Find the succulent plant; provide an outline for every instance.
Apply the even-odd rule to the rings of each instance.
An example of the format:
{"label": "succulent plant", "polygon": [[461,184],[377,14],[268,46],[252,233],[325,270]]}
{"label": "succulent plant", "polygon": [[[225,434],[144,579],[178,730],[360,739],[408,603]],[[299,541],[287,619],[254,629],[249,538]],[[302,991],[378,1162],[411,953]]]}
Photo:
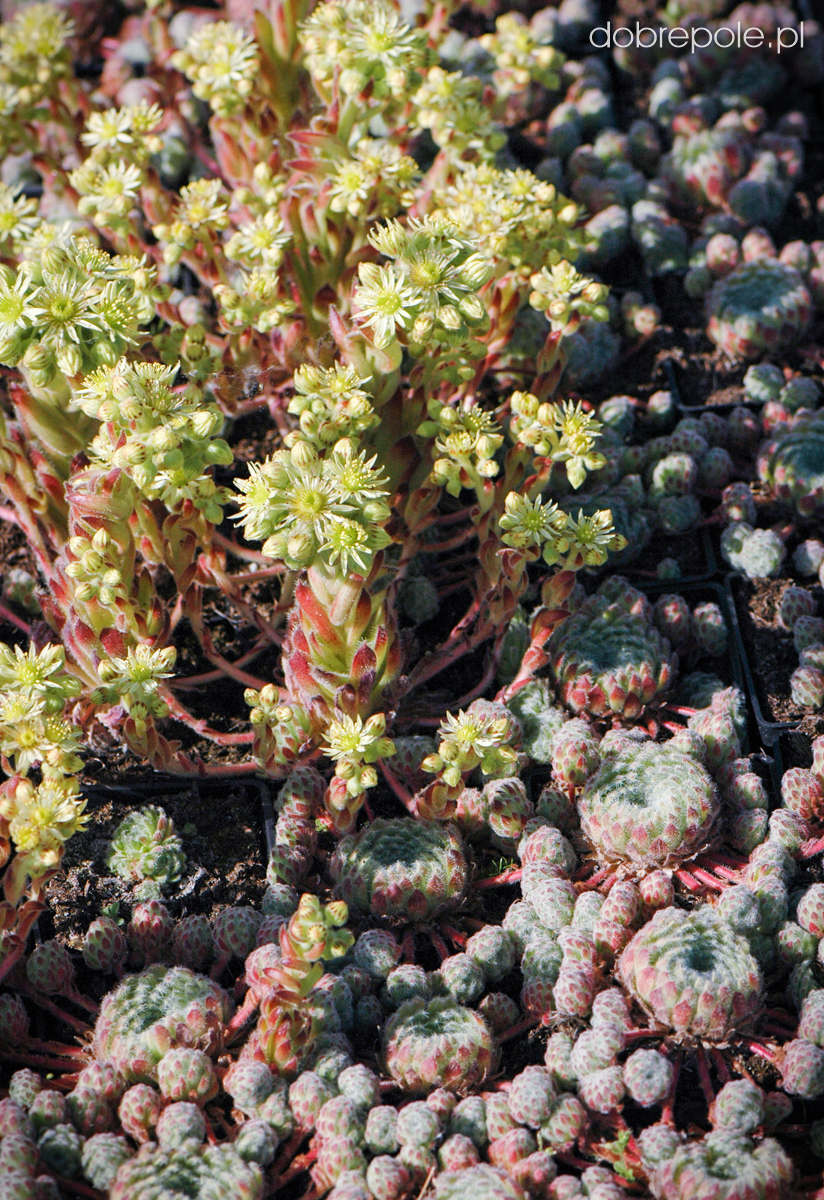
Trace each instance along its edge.
{"label": "succulent plant", "polygon": [[776,1140],[768,1138],[757,1144],[745,1136],[722,1129],[711,1133],[701,1140],[687,1143],[679,1147],[655,1169],[651,1182],[655,1195],[663,1200],[681,1200],[688,1195],[702,1194],[715,1196],[723,1200],[743,1200],[743,1196],[765,1197],[789,1195],[794,1173],[791,1161]]}
{"label": "succulent plant", "polygon": [[505,1171],[485,1164],[480,1164],[463,1170],[453,1171],[446,1171],[438,1175],[434,1182],[436,1200],[460,1200],[468,1194],[477,1197],[477,1200],[523,1200],[524,1190]]}
{"label": "succulent plant", "polygon": [[520,722],[522,730],[522,750],[537,762],[550,764],[554,737],[567,718],[564,710],[556,706],[547,679],[533,679],[513,695],[507,702],[507,706]]}
{"label": "succulent plant", "polygon": [[212,932],[215,948],[220,962],[225,963],[233,957],[244,959],[257,945],[257,935],[261,922],[261,915],[249,906],[230,906],[218,913],[212,923]]}
{"label": "succulent plant", "polygon": [[71,1124],[58,1124],[45,1130],[38,1142],[39,1157],[50,1171],[70,1179],[77,1177],[81,1172],[83,1139]]}
{"label": "succulent plant", "polygon": [[722,555],[734,569],[741,570],[751,579],[776,575],[784,560],[786,552],[781,538],[771,529],[753,529],[745,522],[737,522],[727,527],[722,536],[721,549]]}
{"label": "succulent plant", "polygon": [[598,1113],[609,1113],[619,1109],[626,1091],[623,1070],[620,1066],[611,1066],[593,1071],[580,1078],[578,1084],[578,1092],[585,1105],[591,1110]]}
{"label": "succulent plant", "polygon": [[91,922],[84,938],[83,947],[83,955],[85,963],[90,969],[108,972],[121,970],[128,956],[129,948],[126,936],[113,917],[101,916]]}
{"label": "succulent plant", "polygon": [[184,1047],[177,1047],[168,1051],[159,1062],[157,1072],[158,1083],[162,1094],[166,1100],[193,1102],[202,1106],[218,1093],[218,1080],[211,1060],[203,1051]]}
{"label": "succulent plant", "polygon": [[176,921],[172,937],[171,954],[176,965],[187,967],[193,970],[200,970],[214,955],[214,939],[210,922],[203,914],[193,914]]}
{"label": "succulent plant", "polygon": [[166,906],[156,899],[152,898],[136,905],[127,928],[127,935],[131,948],[141,962],[150,963],[164,958],[170,948],[174,927],[174,923]]}
{"label": "succulent plant", "polygon": [[244,1162],[231,1146],[221,1145],[198,1147],[189,1143],[179,1147],[164,1147],[151,1144],[145,1145],[119,1169],[110,1193],[111,1200],[130,1200],[142,1194],[161,1193],[168,1189],[172,1194],[184,1194],[194,1200],[206,1200],[210,1196],[221,1194],[235,1196],[240,1200],[260,1200],[263,1193],[263,1176],[256,1164]]}
{"label": "succulent plant", "polygon": [[757,463],[759,478],[770,487],[776,496],[793,504],[801,515],[810,515],[824,503],[824,424],[819,413],[797,419],[785,434],[765,443],[759,452]]}
{"label": "succulent plant", "polygon": [[702,602],[696,606],[693,612],[693,624],[696,640],[702,652],[713,657],[721,657],[726,651],[728,638],[727,627],[720,607],[713,602]]}
{"label": "succulent plant", "polygon": [[191,1102],[177,1101],[167,1105],[160,1114],[156,1129],[157,1142],[165,1148],[174,1149],[182,1148],[187,1142],[194,1148],[201,1145],[206,1136],[206,1120],[199,1106]]}
{"label": "succulent plant", "polygon": [[164,889],[179,880],[187,864],[182,841],[176,833],[172,819],[159,806],[149,805],[128,814],[115,830],[106,859],[106,865],[117,875],[125,880],[139,882],[151,879]]}
{"label": "succulent plant", "polygon": [[691,203],[699,208],[720,207],[734,182],[746,173],[749,163],[747,145],[733,130],[713,129],[694,133],[690,136],[676,136],[671,153],[666,155],[661,165],[661,172],[673,199]]}
{"label": "succulent plant", "polygon": [[673,672],[673,663],[669,644],[652,625],[650,606],[644,597],[619,577],[612,577],[579,610],[560,625],[550,640],[550,657],[553,674],[564,702],[577,713],[588,712],[596,716],[611,714],[631,720],[637,718],[646,706],[669,687]]}
{"label": "succulent plant", "polygon": [[225,1025],[232,1015],[232,1002],[219,985],[185,968],[155,964],[139,974],[126,977],[104,1000],[95,1028],[93,1048],[97,1056],[114,1064],[128,1081],[147,1082],[156,1079],[158,1065],[166,1053],[176,1047],[199,1049],[214,1053],[222,1046]]}
{"label": "succulent plant", "polygon": [[14,1072],[9,1080],[8,1091],[9,1099],[26,1111],[30,1109],[36,1097],[43,1089],[44,1085],[40,1076],[35,1072],[27,1068],[23,1068]]}
{"label": "succulent plant", "polygon": [[369,1191],[376,1200],[393,1200],[397,1197],[403,1196],[409,1189],[411,1182],[411,1176],[409,1170],[397,1159],[387,1155],[379,1155],[371,1160],[366,1170],[366,1180]]}
{"label": "succulent plant", "polygon": [[751,1026],[759,1010],[762,988],[760,972],[746,942],[709,906],[703,905],[689,912],[675,908],[662,909],[634,936],[617,963],[617,975],[630,993],[655,1020],[681,1034],[689,1033],[715,1041],[723,1041],[735,1031],[744,1031]]}
{"label": "succulent plant", "polygon": [[714,1128],[722,1128],[746,1135],[750,1134],[763,1123],[765,1111],[765,1093],[749,1079],[727,1081],[716,1096],[712,1117]]}
{"label": "succulent plant", "polygon": [[401,1006],[387,1024],[384,1034],[384,1053],[389,1073],[405,1090],[414,1094],[445,1086],[459,1092],[483,1082],[492,1067],[494,1056],[494,1045],[490,1030],[481,1016],[450,999],[436,998],[428,1002],[422,999],[412,1000]]}
{"label": "succulent plant", "polygon": [[624,1064],[623,1073],[625,1085],[632,1099],[643,1107],[649,1107],[664,1102],[669,1092],[673,1077],[672,1063],[664,1055],[654,1050],[640,1049],[633,1052]]}
{"label": "succulent plant", "polygon": [[507,1097],[509,1111],[514,1120],[520,1124],[535,1129],[539,1128],[549,1116],[556,1096],[556,1089],[547,1070],[540,1068],[524,1070],[513,1079]]}
{"label": "succulent plant", "polygon": [[3,993],[0,997],[0,1033],[10,1046],[18,1046],[27,1039],[29,1027],[29,1019],[21,998],[15,994]]}
{"label": "succulent plant", "polygon": [[805,330],[809,320],[811,309],[810,295],[800,275],[793,269],[773,259],[760,259],[740,265],[729,275],[715,284],[707,299],[708,326],[707,331],[711,339],[732,359],[752,359],[764,352],[783,350],[793,345]]}
{"label": "succulent plant", "polygon": [[377,915],[405,915],[417,920],[422,920],[460,901],[468,881],[468,870],[460,837],[454,826],[428,821],[378,818],[358,835],[343,838],[337,846],[330,864],[337,891],[355,911]]}
{"label": "succulent plant", "polygon": [[125,1139],[112,1133],[101,1133],[88,1138],[83,1144],[81,1158],[82,1173],[92,1186],[106,1192],[113,1183],[120,1166],[130,1158],[134,1152]]}
{"label": "succulent plant", "polygon": [[784,373],[776,366],[770,363],[759,363],[748,367],[744,377],[744,389],[745,399],[754,403],[764,404],[770,401],[777,401],[785,383]]}
{"label": "succulent plant", "polygon": [[602,861],[630,864],[642,872],[675,864],[697,852],[706,840],[719,811],[719,802],[712,780],[704,768],[690,756],[650,743],[629,749],[616,756],[607,758],[583,790],[578,802],[582,831]]}
{"label": "succulent plant", "polygon": [[45,995],[65,993],[73,987],[75,968],[68,950],[55,938],[38,945],[26,961],[26,974],[31,985],[38,991]]}
{"label": "succulent plant", "polygon": [[806,578],[812,578],[817,576],[824,560],[824,544],[816,539],[808,539],[798,544],[793,555],[793,564],[797,572]]}
{"label": "succulent plant", "polygon": [[824,672],[812,666],[802,665],[795,669],[790,678],[790,693],[793,703],[800,707],[820,708],[824,703]]}
{"label": "succulent plant", "polygon": [[469,938],[466,945],[466,952],[482,970],[487,981],[493,983],[502,979],[513,969],[516,959],[516,949],[512,937],[505,929],[489,924]]}

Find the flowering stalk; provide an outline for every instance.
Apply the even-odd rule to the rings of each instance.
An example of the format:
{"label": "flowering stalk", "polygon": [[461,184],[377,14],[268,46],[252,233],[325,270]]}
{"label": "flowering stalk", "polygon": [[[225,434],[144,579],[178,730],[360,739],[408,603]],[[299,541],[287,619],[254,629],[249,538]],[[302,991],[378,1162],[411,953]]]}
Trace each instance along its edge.
{"label": "flowering stalk", "polygon": [[[0,644],[0,761],[8,778],[0,787],[0,869],[2,873],[3,898],[0,902],[0,980],[22,955],[32,924],[44,907],[41,901],[44,886],[60,867],[66,841],[88,821],[75,776],[83,764],[77,753],[80,746],[80,730],[63,716],[64,708],[81,691],[78,681],[65,671],[65,654],[61,646],[47,646],[37,653],[32,647],[26,652]],[[40,769],[40,783],[33,782],[28,776],[33,769]]]}
{"label": "flowering stalk", "polygon": [[348,917],[347,905],[341,900],[322,906],[316,896],[305,894],[301,897],[297,910],[280,932],[281,962],[276,966],[267,967],[263,973],[269,986],[262,996],[258,1024],[250,1042],[251,1056],[266,1062],[282,1076],[292,1077],[298,1072],[301,1062],[323,1029],[322,1014],[311,1005],[310,993],[323,974],[322,962],[344,955],[354,941],[353,935],[343,927]]}

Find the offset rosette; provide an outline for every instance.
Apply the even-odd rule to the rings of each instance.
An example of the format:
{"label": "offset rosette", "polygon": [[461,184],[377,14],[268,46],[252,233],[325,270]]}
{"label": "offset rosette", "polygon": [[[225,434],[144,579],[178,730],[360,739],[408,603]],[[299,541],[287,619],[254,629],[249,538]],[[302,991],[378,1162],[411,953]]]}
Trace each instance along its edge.
{"label": "offset rosette", "polygon": [[637,719],[648,705],[669,687],[674,675],[675,663],[669,642],[653,627],[649,601],[620,577],[613,577],[557,628],[550,641],[551,670],[563,701],[576,713],[586,712],[596,717],[615,715],[630,720]]}

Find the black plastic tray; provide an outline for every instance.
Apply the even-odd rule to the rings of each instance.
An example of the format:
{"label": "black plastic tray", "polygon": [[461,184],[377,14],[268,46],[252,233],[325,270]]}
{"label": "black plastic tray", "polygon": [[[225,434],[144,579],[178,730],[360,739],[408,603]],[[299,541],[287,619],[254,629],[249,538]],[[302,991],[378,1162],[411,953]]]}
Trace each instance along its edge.
{"label": "black plastic tray", "polygon": [[732,581],[741,577],[733,572],[726,576],[724,586],[727,595],[733,626],[738,644],[738,652],[743,666],[746,683],[746,690],[759,732],[760,741],[763,748],[772,752],[772,748],[778,745],[779,738],[782,732],[795,729],[801,721],[773,721],[766,717],[763,711],[738,620],[736,603],[732,587]]}
{"label": "black plastic tray", "polygon": [[[649,587],[660,585],[664,591],[678,591],[681,587],[715,580],[719,570],[718,563],[709,531],[705,525],[696,530],[694,529],[679,535],[668,535],[675,539],[685,539],[698,537],[704,559],[704,569],[695,575],[684,575],[677,579],[660,581],[631,570],[633,563],[627,564],[627,569],[618,571],[636,586],[645,590]],[[650,545],[656,540],[654,534]]]}
{"label": "black plastic tray", "polygon": [[673,394],[678,412],[681,416],[699,416],[703,413],[713,413],[723,416],[728,416],[735,408],[745,407],[757,414],[762,405],[743,399],[738,402],[713,403],[700,405],[689,405],[682,400],[675,367],[670,358],[664,360],[663,367],[667,378],[668,390]]}

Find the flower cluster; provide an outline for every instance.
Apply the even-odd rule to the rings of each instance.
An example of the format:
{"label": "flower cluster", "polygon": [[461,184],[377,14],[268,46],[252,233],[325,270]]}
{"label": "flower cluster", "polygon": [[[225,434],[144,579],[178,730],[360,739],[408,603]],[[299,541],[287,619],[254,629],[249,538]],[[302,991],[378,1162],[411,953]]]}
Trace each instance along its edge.
{"label": "flower cluster", "polygon": [[357,453],[351,440],[344,438],[337,442],[324,459],[305,441],[278,453],[259,467],[252,463],[248,479],[238,481],[240,520],[247,537],[263,541],[263,553],[295,570],[307,567],[319,557],[324,563],[346,575],[355,571],[368,576],[375,554],[391,543],[391,538],[382,527],[389,515],[384,477],[364,452]]}

